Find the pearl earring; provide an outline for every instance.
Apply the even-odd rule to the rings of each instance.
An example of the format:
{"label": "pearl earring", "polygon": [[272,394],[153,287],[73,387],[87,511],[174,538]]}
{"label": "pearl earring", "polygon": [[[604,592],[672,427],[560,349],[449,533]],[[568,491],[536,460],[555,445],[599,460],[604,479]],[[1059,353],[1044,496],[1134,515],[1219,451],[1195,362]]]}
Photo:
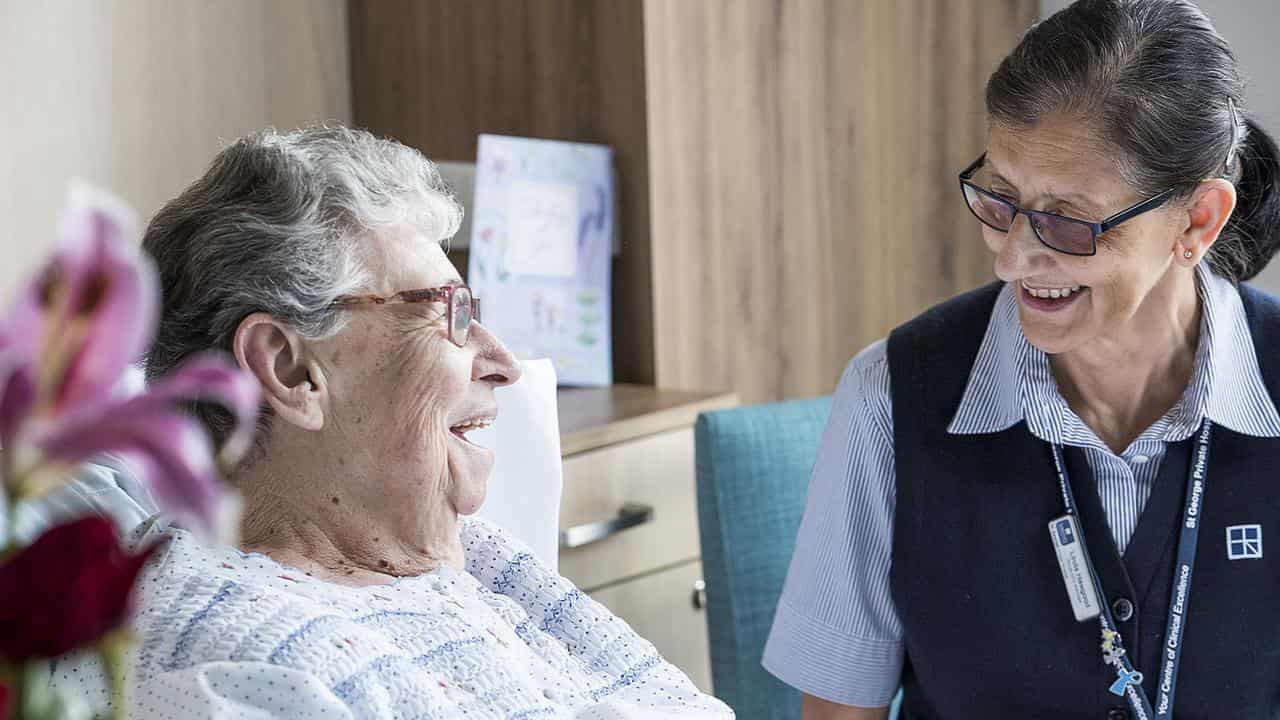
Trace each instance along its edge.
{"label": "pearl earring", "polygon": [[1191,260],[1194,256],[1193,250],[1188,249],[1183,251],[1183,255],[1184,259]]}

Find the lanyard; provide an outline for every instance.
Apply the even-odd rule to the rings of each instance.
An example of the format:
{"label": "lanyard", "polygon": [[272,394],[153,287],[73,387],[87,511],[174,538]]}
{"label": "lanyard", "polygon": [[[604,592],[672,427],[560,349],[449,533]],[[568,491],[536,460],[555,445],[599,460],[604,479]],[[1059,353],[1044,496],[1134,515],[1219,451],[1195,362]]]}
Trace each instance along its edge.
{"label": "lanyard", "polygon": [[[1142,686],[1143,675],[1137,671],[1125,651],[1108,602],[1081,531],[1080,543],[1099,601],[1100,610],[1099,621],[1102,631],[1104,661],[1117,672],[1117,680],[1111,685],[1111,693],[1126,697],[1137,720],[1145,720],[1157,716],[1171,718],[1191,590],[1191,581],[1196,555],[1203,496],[1207,483],[1209,448],[1212,425],[1206,417],[1200,429],[1196,446],[1189,468],[1175,572],[1175,581],[1171,590],[1156,703],[1153,707]],[[1052,449],[1066,514],[1078,517],[1075,501],[1060,445],[1053,444]]]}

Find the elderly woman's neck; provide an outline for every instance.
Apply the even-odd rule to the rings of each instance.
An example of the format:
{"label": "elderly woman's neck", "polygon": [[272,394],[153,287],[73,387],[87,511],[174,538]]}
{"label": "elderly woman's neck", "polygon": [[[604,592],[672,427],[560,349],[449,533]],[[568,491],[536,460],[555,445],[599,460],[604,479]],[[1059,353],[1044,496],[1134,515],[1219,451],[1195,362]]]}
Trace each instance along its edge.
{"label": "elderly woman's neck", "polygon": [[1074,412],[1117,454],[1121,453],[1149,427],[1166,414],[1181,398],[1192,379],[1200,333],[1201,306],[1193,273],[1179,273],[1169,277],[1150,293],[1134,317],[1108,337],[1079,350],[1052,356],[1051,363],[1060,391]]}
{"label": "elderly woman's neck", "polygon": [[299,473],[294,469],[305,465],[289,462],[288,453],[275,444],[270,455],[238,473],[233,482],[244,493],[244,513],[241,524],[242,550],[258,552],[324,580],[351,585],[389,584],[395,577],[421,575],[446,564],[460,570],[464,564],[457,515],[443,503],[425,503],[414,508],[400,508],[394,513],[377,513],[355,498],[343,499],[343,488],[350,475],[332,479]]}

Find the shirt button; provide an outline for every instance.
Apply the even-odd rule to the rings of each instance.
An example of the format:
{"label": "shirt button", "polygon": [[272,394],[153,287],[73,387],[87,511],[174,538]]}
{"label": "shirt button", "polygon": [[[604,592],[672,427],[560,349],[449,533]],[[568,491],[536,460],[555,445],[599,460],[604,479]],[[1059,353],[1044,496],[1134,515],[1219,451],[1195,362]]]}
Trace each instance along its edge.
{"label": "shirt button", "polygon": [[1108,710],[1106,717],[1109,720],[1130,720],[1130,711],[1126,708],[1120,707],[1116,707]]}
{"label": "shirt button", "polygon": [[1119,622],[1126,622],[1130,620],[1134,613],[1134,607],[1132,602],[1126,598],[1117,598],[1113,603],[1112,608],[1115,618]]}
{"label": "shirt button", "polygon": [[1146,464],[1150,460],[1149,456],[1141,454],[1131,456],[1130,461],[1134,464],[1139,465]]}

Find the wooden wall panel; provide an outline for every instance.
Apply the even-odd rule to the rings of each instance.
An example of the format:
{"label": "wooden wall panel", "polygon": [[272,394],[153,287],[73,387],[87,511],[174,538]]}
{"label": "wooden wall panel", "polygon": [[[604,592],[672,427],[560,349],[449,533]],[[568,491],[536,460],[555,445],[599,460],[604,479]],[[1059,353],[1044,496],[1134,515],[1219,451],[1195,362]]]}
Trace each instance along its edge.
{"label": "wooden wall panel", "polygon": [[0,69],[0,205],[0,298],[9,298],[21,278],[41,260],[52,245],[55,223],[71,177],[79,177],[118,193],[145,219],[197,177],[227,140],[270,125],[286,128],[325,120],[350,121],[346,10],[344,0],[113,0],[109,2],[0,0],[0,43],[5,57]]}
{"label": "wooden wall panel", "polygon": [[990,279],[990,263],[976,227],[959,198],[955,174],[982,150],[985,130],[982,90],[989,72],[1036,15],[1036,0],[646,0],[644,18],[648,113],[656,382],[667,387],[734,389],[746,403],[830,393],[843,365],[858,350],[931,304]]}
{"label": "wooden wall panel", "polygon": [[352,0],[349,8],[355,122],[416,147],[435,160],[474,161],[478,133],[495,133],[608,144],[613,147],[620,180],[619,198],[622,250],[614,265],[613,344],[616,381],[653,384],[652,314],[649,253],[650,232],[642,6],[639,0],[430,0]]}

